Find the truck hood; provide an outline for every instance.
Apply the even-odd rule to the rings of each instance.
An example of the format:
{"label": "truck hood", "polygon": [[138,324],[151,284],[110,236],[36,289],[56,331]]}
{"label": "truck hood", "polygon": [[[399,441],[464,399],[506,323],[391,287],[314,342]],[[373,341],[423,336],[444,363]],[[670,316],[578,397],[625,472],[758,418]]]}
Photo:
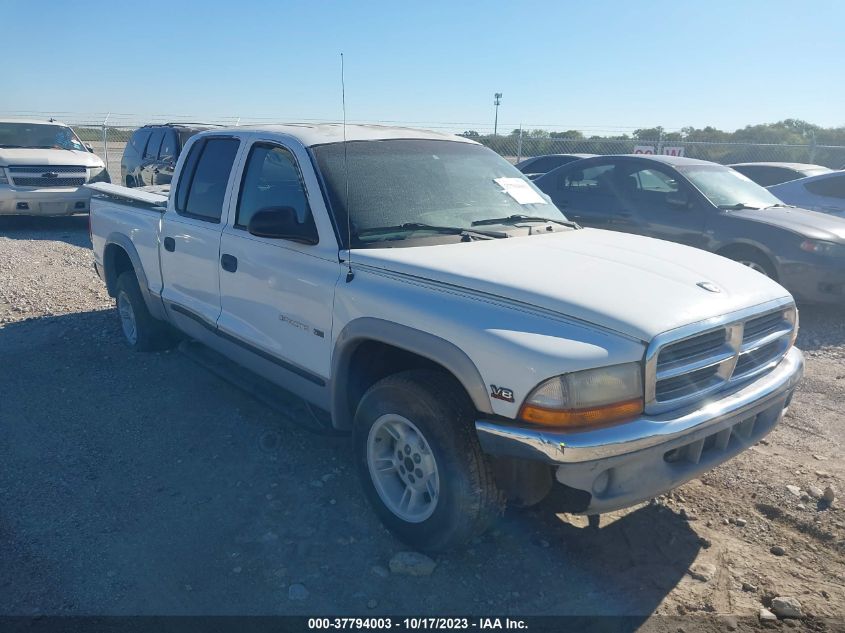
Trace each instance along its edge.
{"label": "truck hood", "polygon": [[0,148],[0,166],[64,165],[94,167],[103,167],[104,163],[99,157],[92,153],[86,151],[55,149],[13,148]]}
{"label": "truck hood", "polygon": [[842,217],[795,207],[772,207],[763,209],[746,209],[735,211],[729,211],[730,215],[768,224],[780,227],[810,238],[845,242],[845,221]]}
{"label": "truck hood", "polygon": [[[353,263],[433,281],[515,301],[584,321],[644,341],[649,341],[658,334],[679,327],[790,295],[783,287],[755,271],[722,257],[698,249],[651,238],[594,229],[584,229],[549,234],[422,247],[368,249],[354,250]],[[713,292],[699,286],[702,281],[712,283],[719,291]]]}

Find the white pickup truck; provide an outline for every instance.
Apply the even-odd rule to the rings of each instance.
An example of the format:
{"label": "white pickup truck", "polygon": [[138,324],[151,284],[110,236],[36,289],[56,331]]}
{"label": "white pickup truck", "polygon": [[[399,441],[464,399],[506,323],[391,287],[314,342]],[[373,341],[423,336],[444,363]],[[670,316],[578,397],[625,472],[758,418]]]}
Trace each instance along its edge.
{"label": "white pickup truck", "polygon": [[116,301],[123,332],[131,348],[149,350],[172,344],[171,327],[329,412],[335,428],[351,430],[364,489],[383,522],[404,540],[423,550],[436,551],[456,546],[481,531],[506,503],[536,504],[557,483],[565,487],[560,510],[593,516],[648,500],[725,461],[757,442],[778,423],[803,372],[803,355],[794,346],[798,314],[789,292],[765,276],[721,257],[670,242],[576,226],[505,159],[469,139],[430,132],[375,126],[349,126],[327,125],[285,125],[212,130],[193,137],[178,161],[170,197],[109,185],[93,185],[91,228],[97,270]]}

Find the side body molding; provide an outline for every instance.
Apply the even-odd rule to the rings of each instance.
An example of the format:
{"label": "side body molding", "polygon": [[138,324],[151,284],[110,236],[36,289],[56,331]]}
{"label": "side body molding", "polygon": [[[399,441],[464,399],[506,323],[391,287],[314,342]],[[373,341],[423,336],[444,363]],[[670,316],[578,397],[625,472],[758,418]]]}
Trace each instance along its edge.
{"label": "side body molding", "polygon": [[348,410],[348,388],[352,357],[360,344],[369,341],[378,341],[421,356],[441,365],[452,373],[461,383],[479,412],[493,413],[485,383],[478,369],[466,353],[452,343],[433,334],[377,318],[364,317],[348,322],[336,340],[332,359],[331,396],[333,423],[336,428],[351,428],[354,413]]}
{"label": "side body molding", "polygon": [[112,246],[120,247],[128,255],[138,280],[140,290],[148,309],[153,317],[160,320],[167,321],[167,316],[159,296],[151,291],[147,277],[139,255],[135,246],[129,237],[123,233],[113,232],[107,238],[103,256],[103,262],[106,285],[110,295],[115,297],[115,287],[117,279],[114,273],[114,260],[115,252]]}

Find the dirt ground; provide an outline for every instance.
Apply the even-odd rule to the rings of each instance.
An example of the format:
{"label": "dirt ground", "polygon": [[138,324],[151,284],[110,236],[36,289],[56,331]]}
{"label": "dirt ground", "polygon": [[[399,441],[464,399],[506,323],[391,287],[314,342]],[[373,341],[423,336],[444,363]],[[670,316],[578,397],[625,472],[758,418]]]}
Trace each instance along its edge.
{"label": "dirt ground", "polygon": [[[640,617],[650,630],[690,630],[691,622],[713,630],[758,628],[760,610],[779,596],[798,599],[804,619],[775,621],[770,627],[840,630],[845,619],[845,471],[845,310],[802,307],[798,344],[807,356],[806,375],[783,422],[768,438],[734,460],[650,504],[603,517],[601,530],[588,531],[582,518],[556,514],[553,501],[527,512],[509,511],[492,530],[465,551],[439,556],[432,575],[415,577],[390,573],[389,560],[407,548],[385,531],[367,506],[352,468],[348,438],[317,436],[301,426],[310,416],[298,400],[282,393],[283,410],[267,407],[178,352],[136,355],[123,346],[113,305],[94,271],[85,216],[62,219],[0,218],[0,614],[367,614],[630,615]],[[813,497],[829,486],[836,490],[832,505]]]}

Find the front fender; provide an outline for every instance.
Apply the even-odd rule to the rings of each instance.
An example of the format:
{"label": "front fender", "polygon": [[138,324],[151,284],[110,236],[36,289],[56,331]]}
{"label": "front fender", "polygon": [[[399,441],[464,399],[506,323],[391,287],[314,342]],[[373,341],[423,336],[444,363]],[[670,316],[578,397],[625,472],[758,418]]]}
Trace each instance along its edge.
{"label": "front fender", "polygon": [[463,386],[478,412],[493,414],[485,383],[478,369],[466,353],[452,343],[433,334],[393,322],[373,317],[361,317],[348,322],[336,339],[332,362],[331,400],[335,427],[350,428],[353,420],[348,408],[348,377],[354,352],[361,343],[368,341],[378,341],[413,353],[437,363],[451,372]]}

